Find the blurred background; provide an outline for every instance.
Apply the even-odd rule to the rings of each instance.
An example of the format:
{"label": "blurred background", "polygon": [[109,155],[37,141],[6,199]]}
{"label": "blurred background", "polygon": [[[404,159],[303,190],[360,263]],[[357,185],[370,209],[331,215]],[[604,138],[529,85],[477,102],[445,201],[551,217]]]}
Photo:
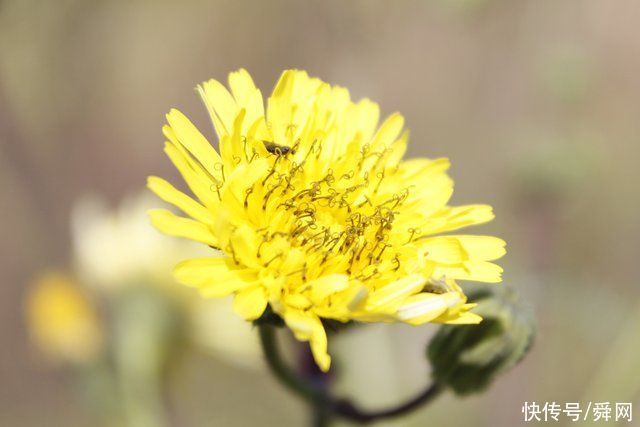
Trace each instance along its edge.
{"label": "blurred background", "polygon": [[[159,202],[147,200],[143,187],[149,173],[177,179],[176,171],[162,153],[164,113],[177,106],[215,140],[194,85],[209,78],[225,80],[228,72],[244,66],[267,95],[283,69],[294,67],[350,89],[353,98],[369,97],[380,103],[383,112],[402,111],[411,130],[409,156],[450,157],[456,188],[453,204],[480,202],[493,204],[498,219],[471,232],[499,235],[508,242],[504,280],[517,288],[538,319],[538,336],[534,348],[518,367],[498,379],[488,392],[461,399],[446,394],[439,402],[402,420],[378,423],[391,426],[457,425],[476,426],[510,426],[523,424],[523,402],[640,402],[640,287],[640,190],[640,78],[640,3],[632,1],[567,0],[308,1],[63,1],[1,0],[0,5],[0,329],[0,426],[63,426],[164,425],[156,418],[161,411],[171,426],[305,425],[307,408],[272,379],[263,366],[251,327],[235,321],[226,303],[203,303],[170,282],[170,264],[199,250],[148,230],[143,211]],[[335,388],[371,407],[390,405],[412,395],[430,380],[423,347],[436,327],[368,326],[329,341],[341,372]]]}

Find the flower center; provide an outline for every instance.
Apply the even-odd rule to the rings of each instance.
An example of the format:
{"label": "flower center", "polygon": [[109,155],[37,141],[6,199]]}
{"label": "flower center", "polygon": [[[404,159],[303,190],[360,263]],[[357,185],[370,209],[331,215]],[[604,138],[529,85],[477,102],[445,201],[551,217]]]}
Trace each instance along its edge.
{"label": "flower center", "polygon": [[[291,247],[298,248],[306,254],[320,254],[320,265],[332,256],[341,255],[348,260],[345,267],[347,273],[365,274],[359,278],[364,280],[378,273],[380,269],[367,269],[366,275],[364,269],[370,266],[382,267],[381,264],[386,263],[385,268],[398,269],[400,262],[394,247],[407,242],[407,231],[403,229],[401,238],[391,234],[398,214],[398,209],[408,197],[410,189],[404,188],[398,193],[389,193],[382,184],[392,176],[395,170],[388,171],[378,166],[385,152],[373,153],[366,147],[361,150],[360,162],[350,165],[345,162],[337,162],[316,180],[310,180],[302,168],[315,166],[307,163],[312,156],[320,156],[323,145],[314,143],[304,155],[300,152],[293,161],[298,147],[284,147],[265,142],[265,147],[273,156],[273,165],[261,183],[263,188],[262,210],[266,211],[268,204],[277,199],[276,212],[286,211],[288,218],[287,227],[270,227],[262,232],[263,242],[268,243],[279,237],[285,238]],[[249,204],[250,197],[254,190],[252,186],[247,190],[245,205]],[[367,159],[373,158],[377,161],[372,165],[366,166]],[[409,230],[409,242],[415,232]]]}

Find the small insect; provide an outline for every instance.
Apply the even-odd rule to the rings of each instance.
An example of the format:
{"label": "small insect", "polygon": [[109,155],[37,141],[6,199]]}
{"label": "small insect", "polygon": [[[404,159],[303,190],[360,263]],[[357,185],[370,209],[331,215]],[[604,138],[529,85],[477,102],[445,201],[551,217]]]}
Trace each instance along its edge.
{"label": "small insect", "polygon": [[263,141],[265,148],[269,153],[279,155],[285,155],[289,153],[295,154],[295,149],[294,151],[291,147],[279,145],[273,142],[269,141],[264,141],[263,139]]}

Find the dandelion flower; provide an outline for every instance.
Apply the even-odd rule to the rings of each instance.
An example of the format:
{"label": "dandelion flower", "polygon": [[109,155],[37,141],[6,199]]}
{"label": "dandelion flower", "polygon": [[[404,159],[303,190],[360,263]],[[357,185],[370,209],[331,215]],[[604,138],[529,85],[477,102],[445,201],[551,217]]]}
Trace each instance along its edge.
{"label": "dandelion flower", "polygon": [[217,250],[212,256],[187,260],[175,266],[177,281],[198,288],[204,297],[234,296],[233,309],[247,321],[258,319],[268,306],[282,318],[298,340],[309,342],[317,365],[326,372],[330,365],[323,319],[365,322],[404,322],[415,326],[429,322],[454,323],[478,323],[480,317],[468,311],[471,307],[455,279],[499,283],[502,269],[491,261],[503,256],[505,243],[497,237],[441,234],[493,219],[490,205],[448,206],[454,183],[447,175],[448,159],[403,159],[408,137],[401,114],[393,114],[379,124],[379,105],[367,99],[352,103],[347,89],[330,85],[297,70],[285,70],[265,106],[260,91],[244,69],[229,75],[230,92],[220,82],[211,79],[197,88],[210,114],[219,142],[218,152],[184,114],[174,108],[167,115],[165,151],[186,182],[195,197],[189,196],[159,177],[149,177],[148,185],[160,198],[182,210],[188,217],[178,216],[166,209],[151,210],[151,222],[164,233],[201,242]]}

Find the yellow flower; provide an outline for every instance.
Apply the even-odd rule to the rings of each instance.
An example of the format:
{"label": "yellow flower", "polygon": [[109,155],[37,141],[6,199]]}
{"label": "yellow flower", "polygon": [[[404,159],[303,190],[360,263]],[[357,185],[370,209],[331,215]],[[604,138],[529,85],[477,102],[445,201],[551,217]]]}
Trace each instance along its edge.
{"label": "yellow flower", "polygon": [[467,226],[486,222],[494,218],[490,205],[447,206],[454,184],[447,175],[448,159],[422,159],[402,160],[408,137],[401,114],[392,114],[379,126],[379,106],[367,99],[352,103],[347,90],[308,76],[304,71],[285,70],[264,108],[262,95],[244,69],[229,74],[230,93],[222,84],[212,79],[197,88],[211,116],[219,141],[219,154],[197,128],[180,112],[172,109],[167,115],[165,151],[184,178],[195,199],[182,192],[161,178],[149,177],[148,185],[160,198],[180,208],[189,218],[177,216],[167,210],[150,211],[152,223],[164,233],[201,242],[225,254],[183,261],[174,269],[177,281],[198,288],[204,297],[234,296],[234,310],[248,321],[259,318],[268,304],[280,315],[299,340],[309,341],[319,368],[328,370],[330,362],[322,319],[368,322],[405,322],[416,326],[427,322],[478,323],[480,317],[467,311],[472,307],[454,279],[500,282],[501,268],[489,262],[503,256],[505,243],[496,237],[461,235],[436,236]]}
{"label": "yellow flower", "polygon": [[56,359],[74,362],[86,362],[96,357],[102,345],[102,333],[97,316],[92,306],[73,279],[62,273],[49,272],[38,279],[28,294],[26,305],[26,312],[30,335],[33,342],[46,354]]}

